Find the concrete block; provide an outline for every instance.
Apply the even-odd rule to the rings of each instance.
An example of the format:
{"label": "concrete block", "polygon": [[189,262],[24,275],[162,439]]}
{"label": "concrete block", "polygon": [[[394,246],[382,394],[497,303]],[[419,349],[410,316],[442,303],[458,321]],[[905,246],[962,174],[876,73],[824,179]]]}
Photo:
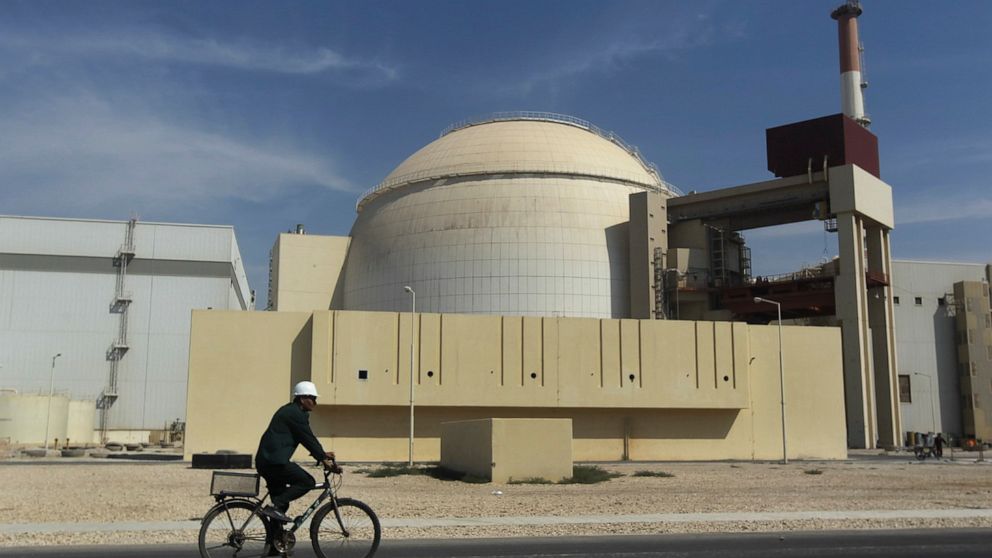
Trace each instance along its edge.
{"label": "concrete block", "polygon": [[555,482],[572,476],[572,419],[513,419],[491,418],[478,420],[444,422],[441,426],[441,467],[489,479],[495,483],[505,483],[514,479],[542,478]]}

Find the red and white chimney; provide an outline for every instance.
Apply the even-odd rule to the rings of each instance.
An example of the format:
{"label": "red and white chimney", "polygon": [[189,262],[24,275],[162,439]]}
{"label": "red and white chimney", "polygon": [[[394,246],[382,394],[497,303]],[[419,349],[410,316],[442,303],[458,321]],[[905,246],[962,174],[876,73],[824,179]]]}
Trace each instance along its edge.
{"label": "red and white chimney", "polygon": [[870,120],[865,114],[863,93],[862,89],[868,86],[863,79],[861,65],[861,52],[858,31],[857,19],[863,12],[859,0],[851,0],[837,8],[831,13],[831,17],[838,21],[841,82],[841,97],[843,114],[853,119],[866,128],[870,125]]}

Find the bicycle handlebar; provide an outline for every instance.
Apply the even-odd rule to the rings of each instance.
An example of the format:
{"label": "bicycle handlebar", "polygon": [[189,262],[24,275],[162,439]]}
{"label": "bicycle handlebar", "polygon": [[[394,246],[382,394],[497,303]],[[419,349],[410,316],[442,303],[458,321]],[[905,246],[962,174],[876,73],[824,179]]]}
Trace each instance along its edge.
{"label": "bicycle handlebar", "polygon": [[[341,466],[338,465],[335,458],[331,458],[318,461],[318,464],[322,466],[324,470],[326,477],[329,473],[338,474],[342,474],[343,470]],[[330,466],[326,463],[330,460]]]}

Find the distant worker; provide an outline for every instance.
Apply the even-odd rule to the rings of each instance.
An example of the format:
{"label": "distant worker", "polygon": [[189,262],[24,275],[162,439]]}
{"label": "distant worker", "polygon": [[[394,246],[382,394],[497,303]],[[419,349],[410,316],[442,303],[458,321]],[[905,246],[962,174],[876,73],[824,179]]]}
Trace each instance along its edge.
{"label": "distant worker", "polygon": [[287,514],[290,502],[299,498],[315,487],[315,479],[291,459],[298,445],[302,444],[314,458],[330,468],[336,466],[333,461],[336,455],[332,452],[326,452],[311,430],[308,414],[315,408],[318,395],[315,385],[307,380],[295,384],[293,391],[293,401],[279,408],[273,416],[267,429],[262,436],[255,458],[256,470],[266,481],[271,498],[271,504],[263,507],[262,514],[282,522],[293,522]]}
{"label": "distant worker", "polygon": [[945,441],[941,433],[937,433],[936,437],[934,439],[933,449],[935,457],[941,458],[943,453],[943,448]]}

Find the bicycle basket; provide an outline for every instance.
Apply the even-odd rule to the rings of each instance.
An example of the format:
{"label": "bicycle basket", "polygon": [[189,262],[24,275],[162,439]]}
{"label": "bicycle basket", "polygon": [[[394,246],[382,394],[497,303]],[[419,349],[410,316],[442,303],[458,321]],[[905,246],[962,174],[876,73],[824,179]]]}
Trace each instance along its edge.
{"label": "bicycle basket", "polygon": [[224,496],[257,497],[259,489],[259,475],[250,473],[242,473],[222,472],[214,471],[213,473],[210,492],[212,496]]}

